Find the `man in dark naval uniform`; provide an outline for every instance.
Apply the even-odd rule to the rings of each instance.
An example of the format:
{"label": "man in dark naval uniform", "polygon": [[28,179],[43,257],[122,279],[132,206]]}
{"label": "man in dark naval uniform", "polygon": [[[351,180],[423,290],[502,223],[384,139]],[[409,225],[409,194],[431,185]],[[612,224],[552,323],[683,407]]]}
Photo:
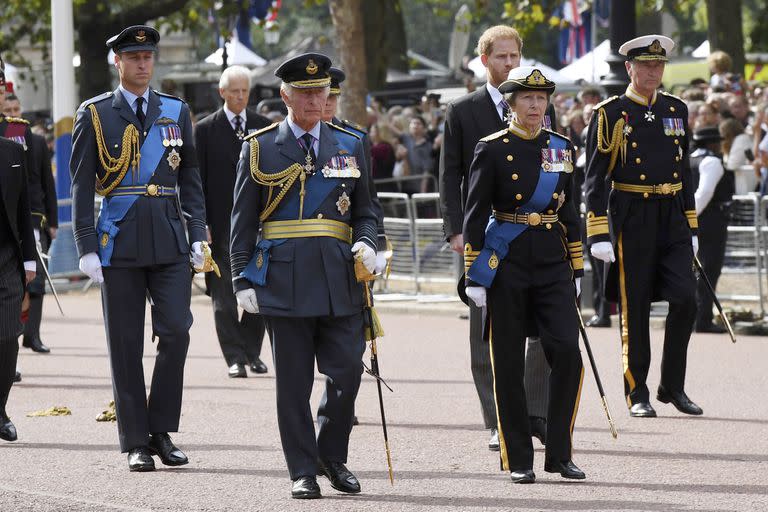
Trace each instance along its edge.
{"label": "man in dark naval uniform", "polygon": [[[376,258],[376,219],[368,186],[369,175],[359,137],[322,121],[323,108],[329,93],[329,58],[310,52],[285,61],[274,73],[282,80],[281,95],[289,111],[287,119],[248,137],[242,151],[236,180],[230,249],[234,290],[239,304],[250,313],[260,312],[264,316],[272,344],[276,377],[278,421],[282,445],[292,483],[291,495],[295,498],[321,498],[315,475],[326,475],[334,488],[346,493],[360,493],[359,481],[345,466],[355,398],[360,384],[364,343],[362,310],[364,289],[356,280],[352,260],[357,257],[369,272],[374,271]],[[319,430],[316,435],[309,401],[313,382],[315,360],[320,372],[327,376],[325,394],[318,411]]]}
{"label": "man in dark naval uniform", "polygon": [[[80,257],[80,269],[96,282],[102,282],[103,309],[110,359],[121,452],[127,452],[130,471],[154,471],[153,453],[166,465],[176,466],[188,463],[186,455],[173,445],[168,433],[178,431],[181,408],[184,366],[189,342],[191,285],[190,258],[196,270],[212,266],[206,240],[204,204],[188,106],[180,99],[149,89],[159,38],[157,30],[147,26],[131,26],[106,41],[115,53],[115,65],[121,78],[119,88],[86,101],[79,108],[73,130],[73,144],[71,162],[74,237]],[[146,300],[151,303],[153,337],[159,338],[149,398],[146,394],[142,359],[144,343],[144,320]],[[104,197],[96,226],[94,226],[94,192]]]}
{"label": "man in dark naval uniform", "polygon": [[585,189],[588,243],[592,255],[607,263],[606,299],[619,302],[624,388],[628,406],[632,417],[656,417],[646,382],[650,361],[649,316],[651,301],[669,300],[658,400],[672,405],[685,414],[702,414],[701,409],[689,399],[684,390],[687,350],[696,312],[695,287],[692,258],[698,248],[694,186],[688,159],[688,111],[682,100],[663,92],[657,92],[673,41],[662,35],[649,35],[634,39],[621,46],[620,53],[627,56],[626,68],[631,80],[625,94],[597,104],[588,132]]}

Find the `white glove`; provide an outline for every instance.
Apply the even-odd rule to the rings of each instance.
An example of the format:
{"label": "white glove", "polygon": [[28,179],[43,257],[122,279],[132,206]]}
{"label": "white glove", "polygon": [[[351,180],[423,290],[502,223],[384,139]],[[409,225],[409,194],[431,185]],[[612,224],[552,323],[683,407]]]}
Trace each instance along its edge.
{"label": "white glove", "polygon": [[383,273],[386,267],[387,263],[387,259],[383,251],[381,252],[377,252],[376,257],[375,274],[379,275]]}
{"label": "white glove", "polygon": [[467,297],[471,299],[475,304],[478,308],[482,308],[486,306],[486,288],[481,286],[467,286],[465,289]]}
{"label": "white glove", "polygon": [[576,295],[577,299],[580,295],[581,291],[581,277],[576,277],[575,279]]}
{"label": "white glove", "polygon": [[95,251],[82,256],[79,261],[79,269],[95,282],[98,283],[103,283],[104,280],[102,272],[102,268],[99,257]]}
{"label": "white glove", "polygon": [[253,314],[257,314],[259,311],[255,289],[251,288],[250,288],[236,292],[236,296],[237,304],[243,309],[247,312]]}
{"label": "white glove", "polygon": [[697,256],[699,248],[699,245],[698,236],[694,235],[693,237],[692,235],[692,244],[694,256]]}
{"label": "white glove", "polygon": [[377,255],[375,250],[363,242],[357,242],[350,248],[353,255],[357,256],[358,251],[362,250],[361,257],[362,263],[369,272],[374,273],[377,267]]}
{"label": "white glove", "polygon": [[192,244],[190,257],[194,268],[199,269],[203,267],[205,260],[204,255],[202,249],[202,242],[198,241]]}
{"label": "white glove", "polygon": [[615,262],[615,257],[611,242],[597,242],[590,247],[590,252],[592,256],[603,261],[607,263]]}
{"label": "white glove", "polygon": [[33,229],[33,233],[36,244],[40,242],[40,231],[37,229]]}

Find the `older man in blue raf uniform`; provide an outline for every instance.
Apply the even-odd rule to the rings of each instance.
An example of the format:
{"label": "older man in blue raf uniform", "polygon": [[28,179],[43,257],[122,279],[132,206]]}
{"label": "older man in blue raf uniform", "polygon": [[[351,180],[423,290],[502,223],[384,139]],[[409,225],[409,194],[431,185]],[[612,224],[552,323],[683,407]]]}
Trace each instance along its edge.
{"label": "older man in blue raf uniform", "polygon": [[[103,309],[109,350],[121,451],[127,452],[130,471],[154,471],[153,453],[167,466],[186,465],[188,457],[172,443],[168,433],[178,431],[181,408],[184,366],[189,342],[191,284],[190,257],[195,268],[208,270],[212,265],[206,241],[204,202],[193,141],[192,126],[187,105],[177,97],[161,94],[149,88],[159,39],[158,31],[148,26],[132,26],[106,41],[115,53],[115,64],[121,80],[118,89],[85,101],[79,108],[74,126],[71,162],[74,234],[80,258],[80,269],[96,282],[102,282]],[[148,299],[151,305],[153,337],[159,338],[149,398],[146,394],[143,366],[145,304]],[[104,197],[98,221],[94,226],[94,192]]]}
{"label": "older man in blue raf uniform", "polygon": [[[359,493],[359,481],[345,466],[355,398],[361,382],[363,345],[363,287],[356,282],[353,259],[360,259],[368,271],[374,272],[376,257],[376,219],[368,187],[369,176],[360,139],[343,129],[322,122],[323,109],[329,92],[329,58],[312,52],[287,60],[274,73],[282,80],[281,95],[289,110],[288,118],[248,137],[242,151],[236,179],[230,250],[234,290],[239,304],[248,312],[263,314],[272,344],[276,378],[278,421],[282,445],[292,483],[292,498],[321,498],[316,475],[327,476],[333,488],[346,493]],[[325,394],[318,411],[319,429],[316,436],[309,401],[313,384],[315,359],[320,372],[327,376]]]}
{"label": "older man in blue raf uniform", "polygon": [[702,411],[684,392],[687,352],[696,312],[695,292],[696,284],[692,268],[694,255],[698,249],[698,222],[694,197],[695,188],[688,156],[688,110],[683,100],[658,90],[674,41],[662,35],[648,35],[629,40],[618,51],[627,58],[626,66],[631,82],[623,96],[614,96],[596,105],[587,138],[587,166],[585,176],[585,197],[587,209],[587,236],[591,254],[608,265],[605,283],[606,298],[619,303],[624,389],[630,417],[656,417],[646,383],[651,359],[649,323],[651,301],[667,300],[669,304],[657,399],[663,403],[671,403],[684,414],[701,415]]}

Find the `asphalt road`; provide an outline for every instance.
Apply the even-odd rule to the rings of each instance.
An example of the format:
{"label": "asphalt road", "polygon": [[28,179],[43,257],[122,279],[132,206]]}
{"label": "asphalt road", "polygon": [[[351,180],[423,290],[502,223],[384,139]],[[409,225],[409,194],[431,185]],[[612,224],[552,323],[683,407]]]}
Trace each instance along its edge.
{"label": "asphalt road", "polygon": [[[481,416],[469,369],[468,322],[452,314],[380,313],[387,335],[380,342],[381,370],[395,390],[385,396],[395,474],[394,487],[388,482],[375,383],[365,375],[356,410],[362,424],[353,430],[348,467],[361,479],[362,495],[342,496],[320,478],[324,500],[305,502],[289,499],[289,485],[276,424],[273,367],[265,346],[264,359],[271,371],[265,376],[229,380],[215,337],[210,303],[200,295],[193,299],[194,326],[186,373],[181,431],[172,437],[191,459],[190,465],[172,469],[159,465],[155,473],[131,474],[118,447],[115,424],[94,421],[112,397],[99,294],[66,293],[62,298],[68,317],[59,317],[50,298],[46,301],[43,338],[53,352],[42,356],[21,348],[22,383],[14,386],[7,410],[20,432],[16,443],[0,442],[0,511],[206,510],[423,511],[532,510],[609,511],[768,511],[768,390],[766,338],[742,337],[735,346],[724,336],[694,335],[689,353],[688,394],[704,408],[704,417],[684,417],[670,406],[656,403],[659,419],[630,419],[623,400],[618,329],[590,329],[592,344],[620,436],[616,441],[610,436],[591,372],[587,371],[574,438],[576,463],[588,474],[585,482],[569,482],[543,471],[543,451],[536,441],[536,485],[515,486],[499,468],[498,455],[487,450],[488,433],[481,428]],[[657,386],[662,330],[652,332],[654,358],[648,385]],[[57,405],[70,407],[71,417],[26,417],[27,413]],[[145,366],[150,375],[154,350],[147,336]],[[315,405],[322,389],[318,384],[312,399]]]}

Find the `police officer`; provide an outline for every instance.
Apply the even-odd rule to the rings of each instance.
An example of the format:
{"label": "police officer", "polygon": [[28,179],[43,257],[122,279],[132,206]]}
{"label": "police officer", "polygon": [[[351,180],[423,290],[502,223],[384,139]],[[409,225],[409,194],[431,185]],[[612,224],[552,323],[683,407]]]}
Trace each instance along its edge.
{"label": "police officer", "polygon": [[[360,139],[343,129],[322,122],[322,113],[330,87],[330,61],[325,55],[310,53],[290,58],[274,72],[282,80],[281,95],[289,111],[287,119],[251,135],[243,146],[236,182],[232,217],[231,252],[233,284],[239,304],[248,312],[263,314],[272,344],[276,377],[278,421],[283,449],[292,483],[292,498],[321,498],[316,474],[326,475],[334,488],[346,493],[360,493],[359,480],[345,467],[355,397],[360,383],[364,348],[362,311],[363,289],[354,276],[353,257],[359,257],[368,271],[374,272],[376,257],[376,219],[368,186],[369,176]],[[327,376],[325,397],[318,410],[319,430],[316,437],[309,402],[313,381],[315,359],[320,372]]]}
{"label": "police officer", "polygon": [[[555,83],[547,79],[539,69],[526,66],[510,70],[507,80],[499,86],[499,92],[510,95],[507,100],[513,113],[509,127],[479,140],[471,167],[463,233],[465,244],[466,294],[479,308],[487,305],[490,318],[489,337],[495,400],[497,405],[501,468],[510,472],[514,483],[534,483],[533,454],[524,383],[526,335],[536,328],[551,368],[544,470],[572,479],[583,479],[586,475],[571,461],[572,431],[578,407],[583,371],[578,344],[578,314],[576,300],[583,271],[583,261],[579,219],[571,197],[572,178],[575,150],[568,139],[541,127],[548,101],[555,88]],[[493,214],[489,223],[487,214],[490,210]]]}
{"label": "police officer", "polygon": [[[206,240],[204,204],[188,106],[182,100],[149,89],[160,34],[149,26],[130,26],[106,42],[113,51],[121,83],[117,89],[85,101],[78,110],[74,126],[71,163],[74,236],[80,258],[80,269],[96,282],[102,282],[102,301],[110,359],[121,452],[127,452],[130,471],[153,471],[153,453],[166,465],[175,466],[188,463],[186,455],[173,444],[168,433],[177,431],[181,409],[184,365],[189,342],[191,285],[190,256],[195,268],[210,268]],[[148,299],[151,305],[153,337],[159,338],[149,398],[146,394],[142,360],[145,305]],[[104,197],[96,227],[93,212],[94,192]],[[186,235],[182,218],[186,218]]]}
{"label": "police officer", "polygon": [[[690,161],[696,190],[694,194],[699,225],[700,247],[699,255],[703,269],[713,286],[717,284],[722,268],[726,247],[729,212],[735,190],[735,178],[733,172],[724,169],[721,150],[722,137],[716,125],[697,129],[693,135],[694,150],[691,154]],[[695,327],[696,332],[719,333],[727,332],[725,328],[714,324],[712,311],[713,299],[703,279],[699,279],[696,292],[698,310],[697,311]]]}
{"label": "police officer", "polygon": [[627,57],[626,68],[632,83],[621,97],[613,97],[597,105],[588,132],[585,188],[588,244],[592,255],[608,264],[606,280],[606,299],[619,302],[624,388],[630,415],[634,417],[656,417],[646,382],[650,361],[649,317],[651,301],[669,300],[660,383],[656,399],[664,403],[672,402],[677,409],[687,414],[702,414],[701,409],[688,398],[684,390],[687,348],[696,312],[695,289],[692,260],[698,245],[694,186],[688,159],[688,113],[684,101],[663,92],[657,92],[673,41],[662,35],[648,35],[629,40],[620,47],[620,53]]}

